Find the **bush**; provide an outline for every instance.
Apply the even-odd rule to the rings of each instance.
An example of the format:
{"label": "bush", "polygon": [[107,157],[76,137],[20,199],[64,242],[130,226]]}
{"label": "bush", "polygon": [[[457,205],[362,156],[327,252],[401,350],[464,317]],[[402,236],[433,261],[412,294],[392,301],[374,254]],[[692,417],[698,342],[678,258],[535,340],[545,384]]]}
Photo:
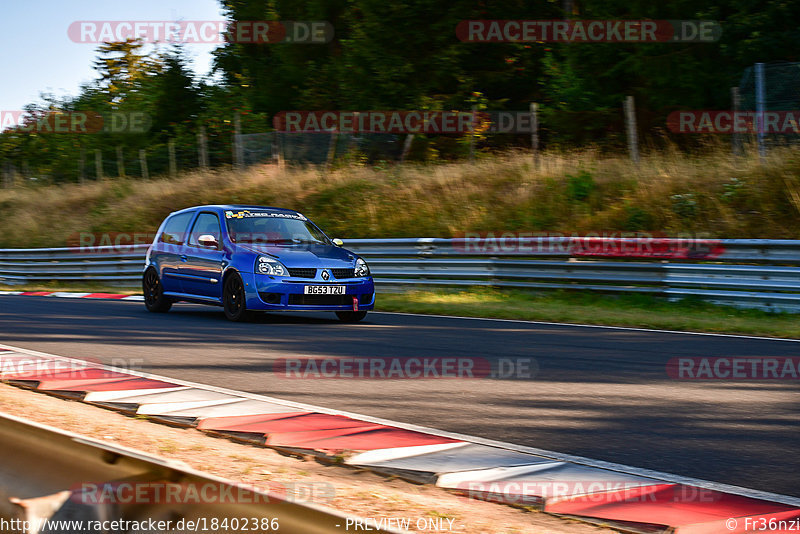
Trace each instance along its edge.
{"label": "bush", "polygon": [[587,200],[596,187],[595,181],[590,173],[584,170],[580,170],[576,175],[567,175],[567,196],[570,200],[579,201],[583,201]]}

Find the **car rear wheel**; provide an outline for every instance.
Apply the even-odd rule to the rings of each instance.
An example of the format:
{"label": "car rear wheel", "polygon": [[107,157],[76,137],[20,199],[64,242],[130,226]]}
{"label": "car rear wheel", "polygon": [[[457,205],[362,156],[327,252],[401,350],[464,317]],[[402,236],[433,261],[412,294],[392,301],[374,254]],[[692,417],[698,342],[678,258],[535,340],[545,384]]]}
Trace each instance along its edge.
{"label": "car rear wheel", "polygon": [[164,313],[169,311],[173,303],[172,300],[164,296],[163,291],[163,286],[160,281],[157,271],[153,268],[148,268],[143,276],[142,283],[143,293],[145,305],[148,311],[158,313]]}
{"label": "car rear wheel", "polygon": [[336,313],[337,317],[343,322],[348,323],[356,323],[364,319],[367,315],[367,311],[359,311],[355,312],[349,311],[341,311]]}
{"label": "car rear wheel", "polygon": [[246,296],[243,282],[241,276],[237,273],[233,273],[226,278],[223,290],[223,306],[226,317],[232,321],[239,322],[248,320],[251,316],[246,309]]}

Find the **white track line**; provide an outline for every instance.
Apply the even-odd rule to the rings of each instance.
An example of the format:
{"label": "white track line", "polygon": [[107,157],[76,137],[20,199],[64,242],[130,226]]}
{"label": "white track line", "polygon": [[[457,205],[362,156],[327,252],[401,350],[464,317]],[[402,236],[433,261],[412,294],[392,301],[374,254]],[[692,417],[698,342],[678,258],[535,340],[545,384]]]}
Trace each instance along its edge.
{"label": "white track line", "polygon": [[[383,419],[350,412],[332,409],[261,395],[156,375],[116,368],[109,366],[100,366],[106,369],[129,373],[133,375],[226,394],[244,398],[274,403],[310,411],[335,415],[341,415],[365,421],[448,438],[542,456],[556,460],[584,465],[601,469],[611,470],[643,477],[653,478],[676,484],[690,485],[712,490],[800,507],[800,498],[683,476],[572,455],[457,433],[449,432],[422,426]],[[78,363],[83,363],[83,360],[71,358],[0,344],[0,348],[34,356]]]}

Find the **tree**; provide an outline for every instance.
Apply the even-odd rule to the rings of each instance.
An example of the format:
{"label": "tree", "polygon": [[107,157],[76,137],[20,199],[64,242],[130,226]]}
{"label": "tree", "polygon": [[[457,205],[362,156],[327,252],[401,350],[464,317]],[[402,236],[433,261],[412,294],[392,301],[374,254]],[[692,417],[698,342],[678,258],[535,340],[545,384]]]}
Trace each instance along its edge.
{"label": "tree", "polygon": [[175,125],[196,119],[201,110],[201,94],[188,67],[182,46],[175,46],[161,58],[163,65],[163,70],[154,77],[154,86],[155,98],[153,116],[152,131],[157,134],[169,134],[174,133]]}
{"label": "tree", "polygon": [[99,56],[94,63],[94,67],[100,74],[99,87],[107,96],[108,102],[117,105],[123,102],[144,83],[151,77],[161,72],[161,64],[147,56],[140,53],[144,45],[139,39],[127,39],[126,41],[105,43],[97,48]]}

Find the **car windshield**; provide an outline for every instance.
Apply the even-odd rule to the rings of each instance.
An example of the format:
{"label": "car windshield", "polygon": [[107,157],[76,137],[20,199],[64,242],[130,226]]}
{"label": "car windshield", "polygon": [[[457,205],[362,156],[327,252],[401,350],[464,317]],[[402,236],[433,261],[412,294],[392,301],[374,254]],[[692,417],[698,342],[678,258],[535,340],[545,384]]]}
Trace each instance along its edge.
{"label": "car windshield", "polygon": [[244,243],[295,244],[330,244],[328,238],[312,223],[300,215],[278,212],[237,212],[226,212],[226,218],[230,239],[237,243]]}

